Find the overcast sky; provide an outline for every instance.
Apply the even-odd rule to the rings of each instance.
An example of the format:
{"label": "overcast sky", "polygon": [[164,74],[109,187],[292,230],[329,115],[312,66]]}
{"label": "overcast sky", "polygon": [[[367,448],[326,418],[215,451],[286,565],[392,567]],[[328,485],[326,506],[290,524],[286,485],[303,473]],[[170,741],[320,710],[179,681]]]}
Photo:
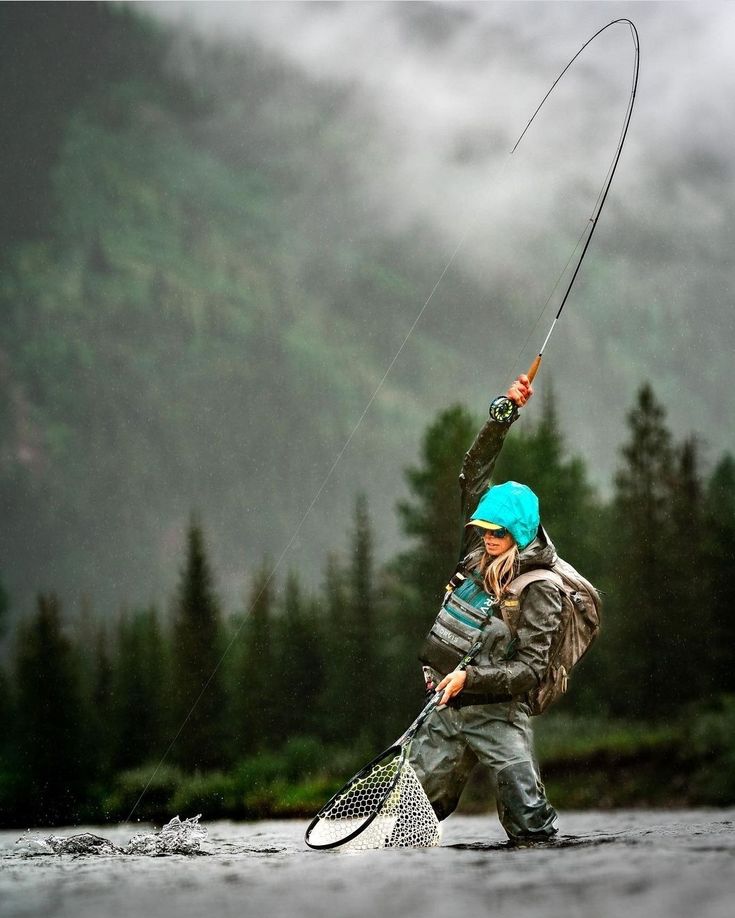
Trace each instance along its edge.
{"label": "overcast sky", "polygon": [[[682,402],[669,407],[675,423],[703,432],[716,451],[732,447],[735,400],[730,387],[698,402],[698,393],[713,385],[705,370],[714,350],[733,349],[733,115],[735,92],[735,4],[727,2],[299,3],[146,3],[148,11],[234,43],[255,40],[302,68],[309,77],[352,86],[356,111],[370,108],[379,137],[380,159],[361,166],[360,179],[389,229],[430,224],[445,241],[447,257],[465,237],[458,259],[491,286],[494,272],[507,263],[528,278],[529,319],[535,319],[567,258],[568,250],[546,251],[542,242],[550,237],[574,240],[585,227],[615,149],[631,87],[635,51],[630,30],[625,24],[607,30],[575,63],[512,158],[507,154],[532,112],[564,65],[595,31],[619,16],[633,19],[641,36],[640,85],[629,136],[589,257],[602,252],[616,265],[608,302],[616,317],[604,330],[624,354],[640,339],[640,365],[633,378],[609,379],[607,385],[622,387],[621,401],[628,405],[643,373],[681,380]],[[568,310],[574,313],[574,332],[554,346],[558,365],[572,365],[584,348],[591,352],[600,325],[584,324],[584,268]],[[688,345],[680,354],[659,353],[643,309],[651,301],[664,304]],[[553,299],[535,338],[542,337],[555,305]],[[444,264],[437,258],[437,278]]]}
{"label": "overcast sky", "polygon": [[[183,21],[228,41],[252,37],[303,66],[311,76],[356,84],[382,116],[385,137],[393,148],[393,160],[384,163],[375,181],[405,191],[400,205],[404,220],[437,209],[443,227],[461,222],[470,202],[482,210],[476,196],[486,191],[496,213],[507,196],[507,206],[518,210],[519,187],[511,182],[498,203],[492,166],[501,166],[515,138],[559,71],[586,39],[607,22],[625,16],[635,21],[642,39],[642,74],[634,121],[618,180],[641,190],[700,156],[698,175],[707,185],[706,159],[732,170],[733,91],[735,87],[735,6],[731,3],[514,2],[510,3],[175,3],[145,5],[164,19]],[[622,24],[608,31],[585,52],[557,90],[544,121],[535,128],[538,143],[561,145],[568,153],[565,163],[553,160],[562,175],[570,175],[591,158],[590,179],[601,178],[617,137],[631,80],[633,47],[629,29]],[[412,197],[411,189],[424,188],[416,170],[441,186],[443,195]],[[535,155],[530,135],[524,159]],[[597,155],[604,164],[602,174],[594,172]],[[456,207],[456,221],[448,219],[448,206]],[[679,182],[689,183],[683,167]],[[524,167],[513,165],[511,178]]]}

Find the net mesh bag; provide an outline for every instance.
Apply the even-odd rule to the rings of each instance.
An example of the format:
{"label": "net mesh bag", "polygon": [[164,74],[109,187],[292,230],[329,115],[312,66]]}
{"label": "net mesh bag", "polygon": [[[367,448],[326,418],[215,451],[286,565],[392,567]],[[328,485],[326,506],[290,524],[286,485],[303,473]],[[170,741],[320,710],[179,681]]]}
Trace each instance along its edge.
{"label": "net mesh bag", "polygon": [[439,822],[414,770],[403,755],[396,755],[388,759],[377,762],[364,773],[360,773],[333,798],[316,818],[307,835],[307,843],[314,848],[336,848],[355,851],[397,847],[431,847],[439,844],[440,838]]}

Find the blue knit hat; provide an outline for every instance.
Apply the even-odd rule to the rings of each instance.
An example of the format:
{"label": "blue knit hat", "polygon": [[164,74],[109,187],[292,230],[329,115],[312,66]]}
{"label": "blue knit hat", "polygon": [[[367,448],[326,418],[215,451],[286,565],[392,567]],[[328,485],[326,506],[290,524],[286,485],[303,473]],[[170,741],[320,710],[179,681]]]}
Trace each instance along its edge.
{"label": "blue knit hat", "polygon": [[534,492],[528,486],[512,481],[508,481],[503,484],[492,487],[482,496],[472,518],[468,524],[491,530],[500,527],[508,529],[520,549],[525,548],[535,537],[540,524],[539,501]]}

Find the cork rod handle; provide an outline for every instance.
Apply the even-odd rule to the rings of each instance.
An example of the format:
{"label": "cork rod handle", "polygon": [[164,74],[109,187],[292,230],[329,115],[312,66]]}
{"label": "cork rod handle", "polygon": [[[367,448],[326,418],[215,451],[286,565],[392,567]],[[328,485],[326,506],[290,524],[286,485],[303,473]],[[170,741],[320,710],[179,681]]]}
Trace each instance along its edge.
{"label": "cork rod handle", "polygon": [[533,382],[541,363],[542,357],[540,353],[534,360],[529,369],[527,373],[528,378],[530,382]]}

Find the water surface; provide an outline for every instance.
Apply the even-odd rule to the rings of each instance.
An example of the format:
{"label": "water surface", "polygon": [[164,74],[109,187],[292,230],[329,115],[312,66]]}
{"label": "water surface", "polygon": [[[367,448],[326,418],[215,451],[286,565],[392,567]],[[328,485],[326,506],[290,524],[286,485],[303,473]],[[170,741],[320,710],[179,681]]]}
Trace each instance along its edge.
{"label": "water surface", "polygon": [[[132,854],[63,855],[53,854],[24,855],[16,841],[24,833],[0,831],[0,913],[4,916],[67,916],[73,918],[126,918],[132,914],[165,918],[225,918],[229,916],[362,918],[376,915],[415,918],[454,918],[460,916],[599,918],[732,918],[735,889],[735,809],[731,810],[588,812],[561,814],[561,841],[553,847],[509,851],[495,816],[453,816],[444,825],[442,847],[424,850],[389,850],[352,854],[315,852],[303,845],[304,821],[241,823],[200,821],[209,830],[198,854],[157,857]],[[135,833],[152,827],[135,824],[109,827],[77,827],[52,831],[62,837],[89,830],[123,848]]]}

